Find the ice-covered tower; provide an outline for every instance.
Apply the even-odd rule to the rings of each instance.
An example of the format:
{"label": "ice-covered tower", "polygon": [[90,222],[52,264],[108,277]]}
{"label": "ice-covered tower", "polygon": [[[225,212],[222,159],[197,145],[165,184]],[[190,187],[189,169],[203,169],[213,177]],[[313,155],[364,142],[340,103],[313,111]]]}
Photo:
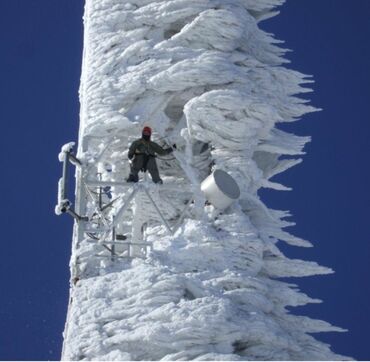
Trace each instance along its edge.
{"label": "ice-covered tower", "polygon": [[[66,145],[61,154],[61,161],[71,160],[76,166],[76,199],[72,209],[61,180],[57,212],[69,211],[75,218],[71,265],[71,296],[64,336],[63,360],[330,360],[344,358],[332,353],[329,346],[312,338],[311,333],[342,330],[325,322],[290,314],[285,307],[321,302],[304,294],[294,285],[280,281],[280,277],[298,277],[330,273],[330,269],[311,262],[289,259],[278,249],[278,242],[285,242],[295,247],[310,247],[310,243],[285,231],[287,212],[272,210],[263,204],[256,193],[262,187],[285,190],[284,186],[272,181],[272,177],[301,162],[302,149],[310,137],[299,137],[279,130],[279,122],[292,122],[315,109],[296,95],[310,90],[302,85],[311,82],[305,75],[284,68],[284,50],[278,47],[278,41],[258,27],[259,22],[277,14],[275,10],[284,0],[86,0],[84,53],[80,93],[81,101],[81,117],[78,152],[75,158],[71,153],[72,144]],[[142,126],[151,126],[154,132],[152,139],[163,146],[177,144],[177,149],[171,154],[157,159],[164,185],[157,185],[142,173],[138,184],[128,184],[125,180],[129,170],[127,151],[130,142],[140,137]],[[208,175],[225,171],[241,189],[239,199],[222,209],[202,191],[202,182]]]}

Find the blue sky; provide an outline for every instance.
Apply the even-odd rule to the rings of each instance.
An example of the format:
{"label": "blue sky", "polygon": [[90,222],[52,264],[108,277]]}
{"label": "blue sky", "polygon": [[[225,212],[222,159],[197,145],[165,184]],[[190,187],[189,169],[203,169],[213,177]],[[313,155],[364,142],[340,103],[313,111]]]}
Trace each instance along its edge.
{"label": "blue sky", "polygon": [[[2,288],[0,303],[0,360],[36,360],[59,359],[68,298],[69,264],[72,221],[67,217],[55,217],[54,212],[57,184],[61,169],[57,155],[62,144],[77,139],[79,106],[78,95],[82,48],[83,0],[0,0],[1,86],[0,118],[3,125],[0,145],[2,205],[1,215],[2,249],[0,268],[0,281]],[[335,351],[359,359],[370,359],[368,348],[368,326],[370,322],[370,294],[367,280],[370,273],[369,214],[370,199],[369,144],[370,56],[370,2],[366,0],[288,0],[278,17],[263,23],[262,27],[286,42],[286,47],[295,50],[287,56],[293,63],[288,66],[308,74],[314,74],[316,91],[309,95],[314,105],[325,110],[306,116],[303,120],[285,128],[301,135],[311,135],[314,139],[307,147],[304,162],[275,179],[295,188],[292,192],[263,191],[260,195],[269,207],[292,210],[297,225],[290,231],[313,242],[315,246],[312,250],[281,246],[288,256],[313,260],[337,270],[334,275],[294,280],[307,294],[324,300],[323,304],[300,308],[297,312],[320,318],[347,329],[348,333],[334,333],[318,335],[319,339],[331,343]]]}

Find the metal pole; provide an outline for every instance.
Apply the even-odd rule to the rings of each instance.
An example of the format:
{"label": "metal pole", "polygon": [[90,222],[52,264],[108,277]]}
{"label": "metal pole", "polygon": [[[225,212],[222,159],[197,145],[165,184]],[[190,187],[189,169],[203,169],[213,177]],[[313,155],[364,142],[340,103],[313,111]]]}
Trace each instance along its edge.
{"label": "metal pole", "polygon": [[[114,261],[115,251],[115,244],[112,244],[111,247],[111,261]],[[112,241],[114,241],[116,237],[115,234],[115,227],[113,227],[112,232]]]}
{"label": "metal pole", "polygon": [[75,166],[82,166],[82,164],[80,160],[78,159],[77,158],[75,155],[70,152],[67,153],[68,157],[68,160]]}
{"label": "metal pole", "polygon": [[173,232],[175,233],[181,224],[186,214],[186,213],[190,206],[193,201],[194,201],[192,196],[187,203],[185,207],[180,215],[179,219],[178,220],[174,226],[173,228]]}
{"label": "metal pole", "polygon": [[66,212],[76,219],[78,221],[88,221],[88,217],[83,217],[77,214],[74,210],[70,209],[69,208]]}
{"label": "metal pole", "polygon": [[68,154],[69,153],[65,152],[65,156],[63,162],[62,181],[61,199],[63,200],[58,200],[59,202],[66,199],[67,178],[68,178]]}
{"label": "metal pole", "polygon": [[171,228],[166,220],[158,207],[152,198],[150,194],[146,188],[147,187],[143,187],[148,197],[154,206],[159,215],[162,220],[162,221],[167,229],[170,233],[172,236],[173,234],[173,230],[172,232]]}
{"label": "metal pole", "polygon": [[112,206],[114,202],[115,202],[120,198],[122,197],[120,196],[118,196],[118,197],[114,199],[107,204],[102,207],[101,210],[102,212],[106,209]]}
{"label": "metal pole", "polygon": [[117,225],[118,221],[121,217],[127,208],[137,192],[139,191],[139,187],[136,187],[129,196],[127,200],[126,200],[121,208],[115,216],[113,222],[112,227],[114,227]]}
{"label": "metal pole", "polygon": [[[102,188],[103,187],[99,186],[98,197],[99,195],[99,210],[102,210]],[[101,181],[102,178],[102,174],[100,173],[99,172],[98,176]]]}

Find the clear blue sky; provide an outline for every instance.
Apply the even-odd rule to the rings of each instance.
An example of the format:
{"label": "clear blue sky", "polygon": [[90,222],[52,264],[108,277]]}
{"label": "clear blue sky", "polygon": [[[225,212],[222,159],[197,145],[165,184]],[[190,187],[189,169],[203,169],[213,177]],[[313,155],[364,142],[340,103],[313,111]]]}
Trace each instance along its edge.
{"label": "clear blue sky", "polygon": [[[72,222],[68,217],[56,217],[53,211],[56,200],[57,181],[61,171],[57,156],[61,145],[77,138],[79,105],[78,94],[82,48],[83,0],[0,0],[1,86],[1,121],[3,125],[0,156],[2,169],[1,187],[2,193],[1,227],[2,233],[2,259],[0,265],[0,360],[42,360],[59,359],[68,298],[69,263]],[[369,139],[370,61],[370,0],[288,0],[281,10],[281,15],[263,24],[263,28],[274,33],[295,51],[287,56],[292,62],[291,67],[315,77],[315,93],[310,95],[314,105],[324,108],[323,112],[311,114],[287,128],[301,135],[312,135],[313,141],[307,147],[304,163],[276,178],[295,189],[290,193],[267,191],[260,194],[269,207],[292,210],[297,225],[292,232],[313,242],[314,249],[283,248],[287,255],[316,261],[337,270],[335,275],[295,280],[304,291],[314,297],[324,299],[323,304],[301,308],[300,312],[349,329],[348,333],[321,334],[317,337],[332,344],[334,351],[360,359],[370,359],[368,340],[370,320],[370,294],[368,286],[370,246],[369,239],[370,175],[368,158],[370,147]]]}

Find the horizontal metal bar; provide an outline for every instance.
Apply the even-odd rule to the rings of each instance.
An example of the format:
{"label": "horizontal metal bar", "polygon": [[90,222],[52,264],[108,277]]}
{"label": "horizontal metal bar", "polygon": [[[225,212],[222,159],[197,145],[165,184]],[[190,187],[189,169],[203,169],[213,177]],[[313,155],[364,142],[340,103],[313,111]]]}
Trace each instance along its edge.
{"label": "horizontal metal bar", "polygon": [[100,242],[99,240],[91,239],[85,239],[86,242],[92,243],[100,245],[130,245],[128,246],[133,245],[144,246],[153,247],[153,243],[147,243],[133,242],[127,241],[129,242],[108,241],[106,241]]}
{"label": "horizontal metal bar", "polygon": [[146,257],[146,255],[142,255],[128,256],[122,256],[114,255],[112,258],[112,255],[103,255],[95,254],[96,257],[106,258],[113,259],[111,258],[126,259],[133,259],[138,258],[145,259]]}
{"label": "horizontal metal bar", "polygon": [[113,186],[127,187],[131,187],[133,183],[129,183],[121,181],[106,181],[92,180],[88,179],[84,181],[88,186],[97,187],[101,187],[110,186],[115,187]]}
{"label": "horizontal metal bar", "polygon": [[148,246],[152,247],[153,245],[152,243],[148,243],[132,242],[121,242],[109,241],[105,241],[98,244],[116,245],[133,245],[144,246]]}
{"label": "horizontal metal bar", "polygon": [[[86,178],[85,182],[88,186],[95,187],[117,186],[122,187],[131,187],[133,183],[129,183],[124,181],[104,180],[106,181],[87,179]],[[191,193],[191,192],[186,185],[181,185],[168,183],[164,183],[166,189],[162,188],[161,191],[165,190],[166,191],[174,191],[184,193]],[[145,182],[146,186],[150,188],[151,186],[155,187],[156,185],[151,182]],[[142,184],[143,182],[137,182],[139,183],[137,184]]]}
{"label": "horizontal metal bar", "polygon": [[108,227],[107,228],[95,229],[83,229],[83,232],[86,233],[102,233],[107,232],[112,230],[112,228]]}

